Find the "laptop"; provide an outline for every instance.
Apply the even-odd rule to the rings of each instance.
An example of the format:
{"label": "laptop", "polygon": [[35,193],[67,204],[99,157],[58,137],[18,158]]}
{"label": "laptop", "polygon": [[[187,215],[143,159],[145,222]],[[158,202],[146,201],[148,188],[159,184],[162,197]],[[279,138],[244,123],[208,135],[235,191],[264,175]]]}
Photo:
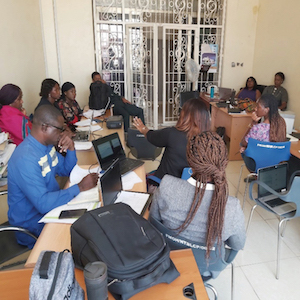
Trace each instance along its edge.
{"label": "laptop", "polygon": [[225,100],[225,101],[230,99],[232,93],[232,89],[231,88],[227,88],[219,87],[219,99],[221,100]]}
{"label": "laptop", "polygon": [[236,103],[235,97],[236,91],[234,90],[232,90],[232,93],[230,99],[230,106],[228,108],[228,113],[240,113],[241,111],[237,106],[237,101]]}
{"label": "laptop", "polygon": [[100,178],[101,190],[103,206],[109,205],[115,203],[121,202],[129,205],[136,212],[141,215],[143,215],[147,208],[150,202],[150,195],[146,193],[136,192],[122,191],[122,184],[121,177],[119,160],[117,159],[112,163]]}
{"label": "laptop", "polygon": [[[283,163],[278,165],[258,169],[258,179],[266,184],[271,188],[279,193],[283,193],[287,191],[287,169],[288,163]],[[294,203],[286,202],[272,194],[262,187],[258,185],[258,201],[259,201],[277,214],[282,215],[292,212],[296,210],[296,206]]]}
{"label": "laptop", "polygon": [[93,146],[97,156],[98,161],[102,169],[103,170],[107,170],[110,166],[116,159],[120,159],[120,165],[121,175],[127,174],[129,172],[135,169],[144,164],[144,161],[128,158],[127,159],[119,137],[117,132],[114,133],[100,138],[92,141]]}

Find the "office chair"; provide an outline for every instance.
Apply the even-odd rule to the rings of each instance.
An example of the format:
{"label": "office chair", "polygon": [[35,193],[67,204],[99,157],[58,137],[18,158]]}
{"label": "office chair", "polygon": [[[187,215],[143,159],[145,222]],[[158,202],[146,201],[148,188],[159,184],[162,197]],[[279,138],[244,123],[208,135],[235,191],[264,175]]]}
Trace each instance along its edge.
{"label": "office chair", "polygon": [[[37,240],[37,237],[25,229],[17,226],[12,226],[7,222],[0,225],[0,243],[1,247],[0,256],[0,265],[1,265],[10,260],[30,250],[27,246],[25,246],[18,244],[16,239],[15,232],[22,232],[30,236],[35,240]],[[12,267],[16,265],[23,264],[26,262],[24,261],[18,261],[18,262],[6,265],[0,266],[0,270],[3,270]],[[7,191],[1,191],[0,194],[3,195],[7,194]]]}
{"label": "office chair", "polygon": [[[246,180],[246,184],[243,198],[243,202],[242,209],[244,209],[245,200],[250,177],[257,174],[257,170],[260,168],[266,167],[278,164],[284,161],[288,161],[290,157],[290,148],[291,142],[268,142],[260,141],[250,138],[249,138],[247,147],[244,153],[248,157],[252,158],[255,162],[256,166],[255,169],[255,173],[251,173],[247,175]],[[237,188],[235,197],[239,196],[238,195],[241,180],[244,164],[241,165],[241,166]]]}
{"label": "office chair", "polygon": [[[185,169],[184,167],[181,177],[181,179],[186,180],[187,180],[191,177],[192,173],[192,169],[190,167],[186,167]],[[161,181],[161,179],[155,176],[155,171],[153,171],[147,175],[147,180],[149,180],[149,179],[155,182],[159,185]]]}
{"label": "office chair", "polygon": [[193,98],[200,99],[200,95],[199,91],[188,91],[184,92],[181,92],[179,96],[180,106],[181,109],[182,107],[186,101]]}
{"label": "office chair", "polygon": [[215,299],[219,298],[218,297],[216,289],[211,285],[206,282],[209,280],[217,277],[222,270],[223,270],[230,264],[232,265],[231,292],[231,299],[233,299],[234,285],[234,272],[233,261],[238,252],[228,247],[223,243],[221,250],[217,244],[213,246],[210,252],[210,256],[208,262],[205,256],[206,256],[206,244],[192,241],[175,234],[175,233],[166,227],[159,221],[151,216],[150,215],[149,222],[154,226],[164,235],[165,239],[169,246],[171,250],[175,250],[182,249],[191,248],[193,252],[198,268],[204,283],[205,287],[211,289],[214,294]]}
{"label": "office chair", "polygon": [[130,150],[128,154],[129,157],[130,152],[135,158],[145,160],[156,160],[157,157],[161,154],[162,150],[162,148],[154,146],[154,145],[149,142],[148,141],[142,133],[135,129],[128,128],[127,142],[127,146],[128,146]]}
{"label": "office chair", "polygon": [[[266,184],[258,180],[251,182],[249,189],[249,196],[251,200],[255,201],[255,204],[252,209],[249,218],[246,230],[246,235],[247,235],[254,211],[257,206],[259,206],[272,213],[279,217],[278,230],[277,254],[276,279],[279,279],[280,267],[280,260],[281,244],[285,229],[286,225],[286,222],[292,219],[300,216],[300,211],[299,207],[300,203],[299,197],[300,193],[300,171],[295,171],[292,176],[290,180],[291,184],[288,192],[283,195],[278,193],[271,188]],[[272,194],[276,196],[284,201],[289,202],[294,202],[297,207],[296,211],[285,214],[280,216],[275,212],[271,210],[253,196],[253,186],[256,184],[262,187]]]}

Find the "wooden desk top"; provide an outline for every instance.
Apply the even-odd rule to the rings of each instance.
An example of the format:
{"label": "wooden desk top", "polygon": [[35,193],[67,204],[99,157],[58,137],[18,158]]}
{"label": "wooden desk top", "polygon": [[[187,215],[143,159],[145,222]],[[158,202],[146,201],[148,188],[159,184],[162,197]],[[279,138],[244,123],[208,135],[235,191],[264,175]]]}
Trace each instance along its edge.
{"label": "wooden desk top", "polygon": [[291,144],[290,153],[296,157],[300,159],[300,140],[297,141],[293,142],[291,142]]}
{"label": "wooden desk top", "polygon": [[[169,284],[164,284],[164,283],[156,285],[141,292],[130,298],[132,300],[154,300],[152,299],[167,300],[186,299],[182,292],[183,288],[193,282],[197,299],[205,300],[209,300],[191,249],[181,250],[171,251],[170,256],[177,269],[180,273],[179,277]],[[27,269],[23,269],[8,271],[4,271],[0,272],[0,300],[8,300],[12,299],[17,300],[29,299],[29,288],[31,275],[33,270],[31,267]],[[77,269],[75,271],[76,278],[82,288],[85,290],[85,286],[83,272]],[[109,292],[108,300],[112,300],[114,299]]]}

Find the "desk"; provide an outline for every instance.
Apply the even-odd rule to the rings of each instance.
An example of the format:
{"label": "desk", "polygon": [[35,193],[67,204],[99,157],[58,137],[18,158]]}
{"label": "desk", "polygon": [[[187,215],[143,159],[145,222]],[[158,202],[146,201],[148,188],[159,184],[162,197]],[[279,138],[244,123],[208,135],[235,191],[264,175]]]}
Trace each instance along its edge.
{"label": "desk", "polygon": [[[194,284],[197,299],[205,300],[209,300],[199,272],[191,249],[186,249],[184,250],[171,251],[170,257],[181,275],[170,284],[159,284],[145,290],[133,296],[130,300],[151,300],[156,299],[163,300],[176,299],[180,300],[187,299],[183,296],[182,291],[183,287],[193,282]],[[28,294],[31,276],[33,269],[29,268],[30,269],[24,269],[0,272],[0,300],[6,300],[10,299],[19,300],[28,299]],[[76,269],[75,274],[77,280],[82,288],[85,290],[84,278],[81,270]],[[108,300],[113,300],[114,298],[109,294]]]}
{"label": "desk", "polygon": [[228,156],[229,160],[242,160],[241,156],[239,152],[240,147],[240,143],[247,129],[248,124],[251,122],[251,113],[237,113],[229,114],[226,108],[218,108],[215,102],[210,102],[209,96],[203,92],[200,94],[200,98],[205,101],[211,103],[211,127],[216,128],[220,126],[225,127],[225,135],[230,139],[229,150]]}

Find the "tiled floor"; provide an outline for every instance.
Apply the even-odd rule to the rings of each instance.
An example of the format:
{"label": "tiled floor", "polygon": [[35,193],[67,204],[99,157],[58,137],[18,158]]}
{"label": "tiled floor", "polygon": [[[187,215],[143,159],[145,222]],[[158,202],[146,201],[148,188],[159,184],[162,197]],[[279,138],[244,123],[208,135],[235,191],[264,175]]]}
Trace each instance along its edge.
{"label": "tiled floor", "polygon": [[[278,220],[273,214],[269,213],[262,209],[257,208],[252,220],[249,231],[244,250],[240,250],[235,260],[235,300],[293,300],[300,299],[300,219],[291,220],[287,225],[285,235],[283,240],[281,256],[281,268],[279,281],[275,278],[277,250],[277,230]],[[230,286],[231,271],[229,267],[222,272],[218,278],[209,282],[218,290],[219,300],[227,300],[231,299]],[[229,162],[227,169],[227,177],[229,185],[230,195],[235,196],[238,178],[242,161]],[[247,222],[253,202],[248,198],[245,204],[245,227]],[[147,172],[156,168],[157,163],[146,162],[146,170]],[[238,198],[242,201],[245,185],[242,181]],[[248,175],[247,170],[245,168],[242,179]]]}

